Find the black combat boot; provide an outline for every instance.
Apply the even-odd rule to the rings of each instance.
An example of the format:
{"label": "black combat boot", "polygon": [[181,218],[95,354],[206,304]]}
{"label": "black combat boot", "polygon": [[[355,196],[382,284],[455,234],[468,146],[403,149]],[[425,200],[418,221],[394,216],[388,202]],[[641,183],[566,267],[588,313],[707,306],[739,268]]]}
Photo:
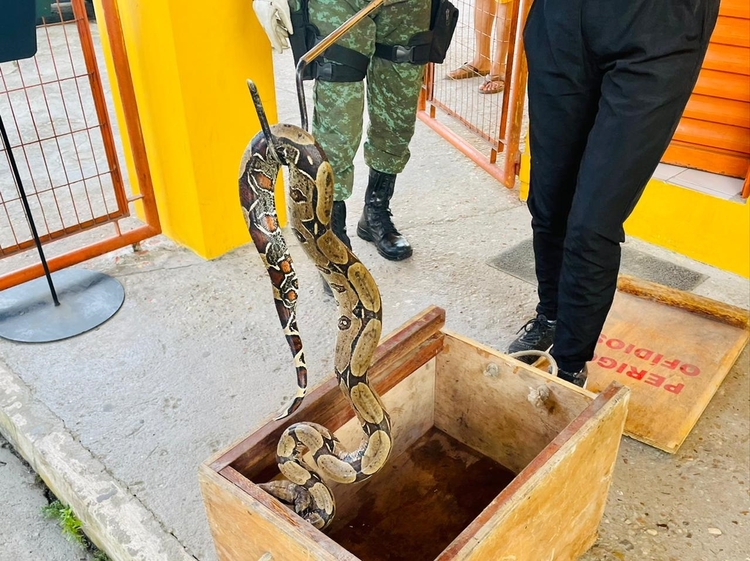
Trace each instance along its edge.
{"label": "black combat boot", "polygon": [[332,209],[331,228],[334,233],[351,251],[352,248],[351,241],[346,231],[346,205],[345,201],[334,201]]}
{"label": "black combat boot", "polygon": [[[346,232],[346,205],[345,201],[333,201],[331,224],[331,229],[336,236],[351,250],[352,248],[351,241]],[[332,296],[332,292],[330,287],[324,278],[323,281],[324,291],[327,295]]]}
{"label": "black combat boot", "polygon": [[385,173],[370,169],[369,181],[366,192],[363,214],[358,224],[357,233],[360,238],[374,243],[379,254],[387,259],[395,261],[406,259],[412,255],[412,249],[408,242],[397,230],[392,221],[389,203],[394,191],[396,175]]}

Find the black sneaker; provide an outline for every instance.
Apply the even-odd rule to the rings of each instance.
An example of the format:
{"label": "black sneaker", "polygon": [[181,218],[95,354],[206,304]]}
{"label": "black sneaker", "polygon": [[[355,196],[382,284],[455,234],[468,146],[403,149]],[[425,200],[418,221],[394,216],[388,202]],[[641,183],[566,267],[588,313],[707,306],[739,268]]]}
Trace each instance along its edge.
{"label": "black sneaker", "polygon": [[576,372],[568,372],[558,368],[558,377],[573,384],[582,388],[584,388],[586,383],[588,373],[586,364],[580,371]]}
{"label": "black sneaker", "polygon": [[[548,320],[544,314],[538,314],[536,317],[530,320],[517,332],[522,334],[512,342],[509,347],[507,353],[511,354],[516,352],[532,350],[548,351],[553,343],[556,326],[556,321],[552,320]],[[517,359],[529,364],[533,364],[539,357],[525,356]]]}

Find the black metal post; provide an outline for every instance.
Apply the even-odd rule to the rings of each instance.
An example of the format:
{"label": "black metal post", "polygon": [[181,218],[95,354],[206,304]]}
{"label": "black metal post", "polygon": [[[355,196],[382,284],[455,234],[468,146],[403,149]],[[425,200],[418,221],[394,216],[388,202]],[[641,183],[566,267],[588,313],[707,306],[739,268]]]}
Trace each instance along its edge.
{"label": "black metal post", "polygon": [[17,187],[21,196],[26,215],[40,258],[55,306],[59,306],[60,304],[51,276],[41,243],[22,182],[11,148],[9,139],[2,119],[2,115],[0,115],[0,132],[4,147],[7,152],[8,157]]}

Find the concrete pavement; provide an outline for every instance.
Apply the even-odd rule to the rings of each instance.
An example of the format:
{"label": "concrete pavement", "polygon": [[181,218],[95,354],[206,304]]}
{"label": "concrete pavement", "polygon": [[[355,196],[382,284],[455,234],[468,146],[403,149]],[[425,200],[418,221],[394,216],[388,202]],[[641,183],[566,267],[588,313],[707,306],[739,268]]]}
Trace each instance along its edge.
{"label": "concrete pavement", "polygon": [[[117,516],[135,512],[143,533],[128,534],[127,539],[152,539],[162,547],[159,559],[191,558],[213,561],[215,557],[198,489],[196,471],[199,464],[273,414],[294,390],[294,377],[289,354],[274,311],[267,276],[253,247],[247,245],[209,263],[160,236],[144,244],[142,252],[123,251],[90,261],[85,265],[116,277],[126,288],[126,301],[118,315],[94,331],[66,341],[32,346],[0,341],[0,354],[17,390],[27,396],[21,406],[0,389],[0,418],[26,436],[32,456],[44,434],[35,434],[26,411],[43,406],[60,438],[75,448],[75,468],[96,473],[100,483],[110,485],[121,503],[105,516],[93,508],[90,523],[108,523],[135,532]],[[535,287],[489,266],[486,262],[530,235],[528,211],[515,192],[504,189],[419,122],[410,163],[398,181],[393,206],[396,223],[414,244],[414,257],[400,264],[382,260],[372,246],[353,236],[354,250],[379,282],[384,302],[384,332],[388,332],[433,303],[446,309],[448,328],[490,346],[503,350],[536,305]],[[679,453],[671,456],[624,437],[599,540],[584,560],[744,561],[749,559],[745,545],[750,529],[747,500],[750,465],[749,354],[745,351]],[[335,309],[324,294],[316,271],[289,235],[301,281],[299,323],[306,345],[312,385],[329,374],[333,353]],[[707,275],[694,292],[747,308],[750,301],[748,281],[650,245],[631,240],[629,246]],[[283,121],[299,122],[288,70],[279,73],[279,99]],[[356,162],[357,183],[349,206],[348,230],[353,233],[364,192],[366,169],[360,152]],[[28,521],[0,525],[0,544],[9,542],[8,536],[24,532]],[[83,499],[83,509],[101,503]],[[242,220],[239,211],[226,220]],[[235,190],[235,184],[216,188]]]}
{"label": "concrete pavement", "polygon": [[92,558],[82,547],[65,539],[55,521],[44,519],[40,510],[48,504],[44,486],[30,467],[22,460],[14,454],[8,442],[0,435],[0,515],[0,559],[18,561],[54,560],[59,561],[88,561]]}

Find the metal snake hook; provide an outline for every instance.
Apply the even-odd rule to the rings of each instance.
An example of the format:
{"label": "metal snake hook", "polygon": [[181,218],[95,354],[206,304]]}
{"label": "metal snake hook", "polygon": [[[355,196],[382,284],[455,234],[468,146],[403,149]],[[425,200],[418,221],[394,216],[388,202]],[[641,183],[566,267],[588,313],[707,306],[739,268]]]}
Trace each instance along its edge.
{"label": "metal snake hook", "polygon": [[251,94],[254,104],[262,129],[264,136],[266,139],[271,157],[278,162],[281,162],[277,154],[275,140],[271,133],[270,128],[262,103],[259,93],[256,86],[252,80],[247,79],[247,85]]}
{"label": "metal snake hook", "polygon": [[359,11],[348,19],[344,23],[307,52],[300,58],[296,66],[296,86],[301,119],[301,127],[307,132],[309,132],[309,123],[303,81],[303,76],[305,68],[313,61],[323,54],[326,49],[351,30],[355,25],[368,16],[383,4],[385,0],[373,0]]}

